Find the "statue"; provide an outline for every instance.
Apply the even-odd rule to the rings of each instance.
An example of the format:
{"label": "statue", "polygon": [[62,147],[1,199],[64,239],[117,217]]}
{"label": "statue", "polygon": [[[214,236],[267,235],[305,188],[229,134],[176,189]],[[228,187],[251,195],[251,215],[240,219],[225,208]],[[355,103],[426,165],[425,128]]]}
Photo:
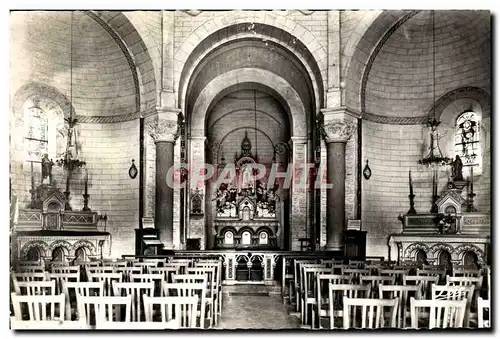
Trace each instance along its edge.
{"label": "statue", "polygon": [[451,162],[452,175],[453,181],[464,181],[462,172],[463,164],[459,156],[457,154],[455,160]]}
{"label": "statue", "polygon": [[42,172],[41,181],[43,185],[46,178],[50,179],[49,180],[48,184],[52,184],[52,168],[54,164],[52,160],[48,158],[48,154],[44,154],[41,164],[42,164]]}

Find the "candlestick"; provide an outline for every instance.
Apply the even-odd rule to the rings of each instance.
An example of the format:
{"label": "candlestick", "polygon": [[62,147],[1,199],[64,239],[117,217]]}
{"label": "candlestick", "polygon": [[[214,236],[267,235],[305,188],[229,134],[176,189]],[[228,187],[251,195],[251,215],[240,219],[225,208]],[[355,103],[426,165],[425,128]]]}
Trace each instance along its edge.
{"label": "candlestick", "polygon": [[435,168],[433,171],[433,178],[432,185],[433,187],[432,204],[430,212],[433,213],[437,213],[438,211],[438,207],[436,203],[438,198],[437,191],[437,171]]}
{"label": "candlestick", "polygon": [[409,184],[410,192],[409,196],[410,202],[410,208],[407,213],[408,214],[416,214],[416,211],[414,207],[414,198],[415,196],[413,192],[413,185],[412,181],[411,170],[409,170]]}
{"label": "candlestick", "polygon": [[477,210],[474,206],[474,198],[476,194],[474,193],[473,188],[473,166],[470,166],[470,192],[468,195],[467,212],[477,212]]}
{"label": "candlestick", "polygon": [[88,171],[86,167],[85,170],[85,187],[83,196],[84,200],[84,206],[82,210],[85,211],[91,211],[91,210],[88,206],[88,201],[90,196],[88,193]]}
{"label": "candlestick", "polygon": [[31,191],[30,189],[31,196],[31,202],[29,207],[31,208],[35,208],[35,183],[33,169],[33,162],[31,162]]}

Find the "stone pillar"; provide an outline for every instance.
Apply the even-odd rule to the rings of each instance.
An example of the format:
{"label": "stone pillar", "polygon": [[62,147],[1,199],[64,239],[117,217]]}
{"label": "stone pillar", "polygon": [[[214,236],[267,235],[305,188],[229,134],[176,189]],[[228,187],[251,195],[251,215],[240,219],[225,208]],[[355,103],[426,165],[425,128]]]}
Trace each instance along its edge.
{"label": "stone pillar", "polygon": [[174,249],[173,236],[173,187],[167,184],[167,174],[169,170],[174,164],[174,145],[178,135],[178,131],[177,116],[180,110],[165,108],[157,108],[157,113],[148,124],[148,131],[155,143],[156,149],[155,193],[155,228],[160,229],[160,239],[164,244],[166,249]]}
{"label": "stone pillar", "polygon": [[333,112],[326,111],[327,113],[322,116],[321,127],[323,136],[327,145],[327,182],[333,186],[327,190],[327,203],[326,214],[327,238],[326,249],[332,251],[343,250],[342,238],[345,227],[345,150],[346,144],[356,129],[356,124],[343,112]]}

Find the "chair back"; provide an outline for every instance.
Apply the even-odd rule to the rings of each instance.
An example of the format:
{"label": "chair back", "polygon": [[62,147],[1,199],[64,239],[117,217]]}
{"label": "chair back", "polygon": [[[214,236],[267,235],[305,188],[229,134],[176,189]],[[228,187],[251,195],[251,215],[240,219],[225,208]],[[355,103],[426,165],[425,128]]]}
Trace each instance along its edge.
{"label": "chair back", "polygon": [[152,296],[161,296],[162,290],[162,286],[164,282],[164,275],[162,274],[150,274],[147,273],[143,274],[130,274],[130,282],[153,282],[154,284],[154,295]]}
{"label": "chair back", "polygon": [[[396,318],[399,301],[399,298],[391,299],[379,299],[355,298],[343,297],[343,324],[344,329],[355,328],[369,329],[384,328],[396,328]],[[361,317],[357,316],[353,309],[359,309]]]}
{"label": "chair back", "polygon": [[131,310],[130,312],[132,299],[130,295],[124,297],[122,296],[78,296],[77,300],[78,302],[78,314],[80,319],[84,318],[87,325],[94,325],[98,326],[101,323],[130,322]]}
{"label": "chair back", "polygon": [[368,284],[371,288],[371,297],[374,298],[378,298],[379,290],[378,286],[381,285],[394,285],[395,283],[395,276],[372,276],[369,275],[365,276],[361,276],[359,277],[360,281],[360,284],[364,285]]}
{"label": "chair back", "polygon": [[474,285],[459,286],[447,285],[432,285],[432,300],[466,300],[466,312],[464,316],[464,325],[469,328],[470,320],[471,307],[472,303],[475,289]]}
{"label": "chair back", "polygon": [[46,273],[38,272],[30,272],[32,273],[27,272],[24,272],[20,273],[12,273],[12,278],[13,280],[22,281],[40,281],[49,280],[47,279],[47,275]]}
{"label": "chair back", "polygon": [[330,320],[330,329],[338,328],[343,325],[336,326],[336,319],[344,317],[343,298],[346,296],[350,298],[368,298],[370,294],[370,285],[340,284],[329,284],[328,295],[329,312]]}
{"label": "chair back", "polygon": [[396,319],[397,317],[397,328],[406,328],[411,325],[410,312],[410,298],[413,297],[417,299],[421,299],[421,291],[422,289],[420,285],[409,285],[405,286],[395,285],[383,285],[381,284],[378,286],[379,290],[379,298],[384,299],[390,299],[399,298],[399,303],[398,305]]}
{"label": "chair back", "polygon": [[482,275],[481,269],[469,268],[454,267],[452,271],[452,276],[455,277],[481,277]]}
{"label": "chair back", "polygon": [[[15,293],[11,293],[11,297],[14,313],[15,320],[45,321],[50,320],[58,320],[63,321],[65,308],[64,306],[65,298],[64,294],[54,295],[18,295]],[[28,316],[28,319],[23,319],[23,314]],[[28,312],[21,312],[27,308]],[[28,306],[21,306],[26,305]]]}
{"label": "chair back", "polygon": [[199,301],[197,308],[197,317],[199,320],[194,327],[201,328],[205,328],[205,313],[207,304],[206,302],[207,290],[207,286],[206,282],[201,282],[199,283],[163,283],[163,296],[168,297],[190,297],[197,296]]}
{"label": "chair back", "polygon": [[[420,314],[429,314],[429,316],[424,316],[422,320],[428,319],[429,322],[426,328],[430,329],[437,328],[459,328],[463,327],[467,301],[465,299],[461,300],[426,300],[428,299],[416,300],[413,296],[410,300],[411,323],[413,329],[418,329],[421,318]],[[430,308],[430,312],[426,311],[422,312],[422,308],[426,309]]]}
{"label": "chair back", "polygon": [[410,271],[410,269],[382,269],[378,270],[378,275],[385,276],[391,276],[395,277],[395,279],[396,283],[401,284],[402,284],[403,280],[403,276],[408,275],[409,275]]}
{"label": "chair back", "polygon": [[434,284],[438,284],[439,278],[438,276],[403,276],[403,285],[407,286],[408,285],[420,285],[421,287],[421,295],[423,299],[431,299],[431,291],[432,293],[431,286]]}
{"label": "chair back", "polygon": [[90,273],[89,276],[89,282],[102,282],[104,285],[104,296],[113,296],[112,281],[122,282],[123,281],[123,277],[121,273]]}
{"label": "chair back", "polygon": [[177,318],[181,328],[196,328],[197,311],[198,301],[198,296],[186,297],[149,297],[146,295],[143,297],[146,317],[146,321],[153,321],[153,310],[159,310],[159,317],[161,322],[167,322]]}
{"label": "chair back", "polygon": [[[478,319],[478,328],[489,328],[491,325],[491,302],[490,300],[486,300],[481,297],[478,297],[477,309]],[[487,314],[487,318],[486,320],[484,316],[485,311],[485,309]]]}
{"label": "chair back", "polygon": [[360,276],[366,276],[370,275],[371,271],[370,269],[350,268],[343,268],[342,271],[342,275],[349,275],[353,277],[353,282],[355,283],[359,283],[360,281]]}
{"label": "chair back", "polygon": [[173,277],[172,279],[173,274],[179,274],[180,268],[178,267],[148,267],[148,273],[151,274],[162,274],[164,278],[164,282],[173,282]]}
{"label": "chair back", "polygon": [[17,268],[17,272],[24,273],[33,273],[38,272],[42,273],[45,272],[45,266],[40,264],[36,265],[26,265],[20,266]]}
{"label": "chair back", "polygon": [[21,281],[13,280],[14,290],[17,295],[56,295],[56,286],[55,281]]}
{"label": "chair back", "polygon": [[71,274],[75,273],[79,275],[80,275],[80,266],[51,266],[51,273],[71,273]]}
{"label": "chair back", "polygon": [[142,272],[140,273],[147,273],[148,269],[148,267],[158,267],[158,266],[157,262],[154,262],[146,261],[144,262],[137,262],[133,263],[133,267],[138,267],[142,268]]}
{"label": "chair back", "polygon": [[[73,320],[73,314],[72,310],[74,310],[76,315],[75,318],[79,319],[80,317],[78,314],[78,298],[81,296],[104,296],[104,282],[70,282],[64,281],[62,284],[62,290],[66,297],[66,303],[65,301],[66,309],[65,313],[66,315],[66,320]],[[88,313],[88,310],[85,311]]]}
{"label": "chair back", "polygon": [[80,280],[80,274],[78,273],[47,273],[47,280],[55,280],[56,282],[56,293],[62,293],[62,288],[63,282],[79,282]]}
{"label": "chair back", "polygon": [[112,281],[114,296],[131,296],[131,319],[133,322],[142,321],[145,319],[141,319],[141,314],[144,314],[143,309],[143,303],[142,296],[147,295],[151,297],[154,296],[154,282],[120,282]]}
{"label": "chair back", "polygon": [[358,260],[349,260],[349,261],[348,265],[352,268],[357,268],[364,269],[366,264],[366,261]]}
{"label": "chair back", "polygon": [[115,272],[121,273],[123,277],[123,281],[126,282],[130,282],[130,275],[133,274],[141,274],[143,269],[142,267],[116,267],[115,270]]}

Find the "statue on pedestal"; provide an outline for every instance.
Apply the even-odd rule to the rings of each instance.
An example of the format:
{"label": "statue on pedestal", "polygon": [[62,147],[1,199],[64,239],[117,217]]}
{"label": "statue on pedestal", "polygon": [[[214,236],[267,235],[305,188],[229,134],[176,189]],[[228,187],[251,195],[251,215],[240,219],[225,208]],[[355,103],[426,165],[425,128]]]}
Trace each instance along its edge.
{"label": "statue on pedestal", "polygon": [[462,171],[463,165],[463,164],[458,154],[456,156],[455,160],[451,162],[452,175],[453,181],[462,181],[464,180]]}
{"label": "statue on pedestal", "polygon": [[[48,154],[44,154],[44,155],[41,162],[42,169],[41,182],[43,184],[52,184],[53,180],[52,179],[52,168],[54,164],[52,160],[48,158]],[[45,178],[46,180],[48,177],[48,182],[45,182]]]}

